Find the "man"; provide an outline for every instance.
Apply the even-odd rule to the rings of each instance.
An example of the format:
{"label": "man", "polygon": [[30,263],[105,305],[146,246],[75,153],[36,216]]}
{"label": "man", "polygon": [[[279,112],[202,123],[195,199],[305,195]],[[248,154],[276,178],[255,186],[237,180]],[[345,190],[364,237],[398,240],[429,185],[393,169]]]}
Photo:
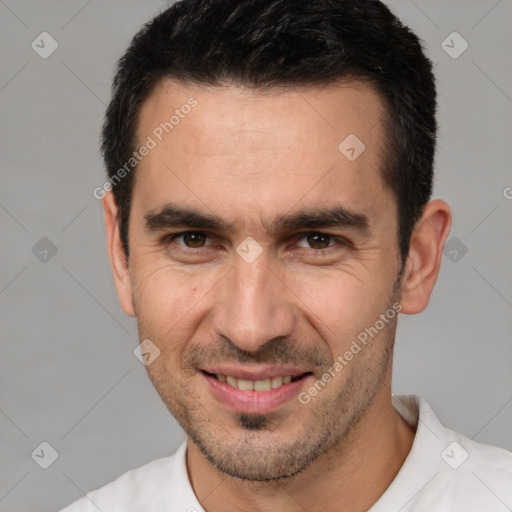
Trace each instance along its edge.
{"label": "man", "polygon": [[136,318],[148,374],[160,396],[188,437],[176,454],[139,467],[66,508],[66,512],[184,511],[404,511],[505,510],[512,505],[512,454],[498,448],[482,445],[442,426],[426,402],[418,396],[391,396],[393,346],[398,315],[420,313],[427,305],[440,268],[443,246],[451,226],[450,209],[443,200],[430,200],[436,134],[434,77],[417,38],[377,0],[182,0],[143,27],[119,63],[103,132],[103,150],[110,181],[94,193],[103,199],[109,253],[118,295],[125,313]]}

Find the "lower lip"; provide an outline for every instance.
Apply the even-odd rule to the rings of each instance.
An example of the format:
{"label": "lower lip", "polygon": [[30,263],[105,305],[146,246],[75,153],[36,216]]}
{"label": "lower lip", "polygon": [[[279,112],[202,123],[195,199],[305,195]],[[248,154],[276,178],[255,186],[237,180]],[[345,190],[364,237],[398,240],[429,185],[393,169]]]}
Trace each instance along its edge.
{"label": "lower lip", "polygon": [[263,392],[255,391],[244,391],[240,390],[220,381],[214,377],[203,373],[202,375],[206,379],[215,397],[222,403],[237,412],[244,413],[264,414],[272,412],[296,396],[301,388],[313,375],[306,375],[300,379],[282,385],[278,388]]}

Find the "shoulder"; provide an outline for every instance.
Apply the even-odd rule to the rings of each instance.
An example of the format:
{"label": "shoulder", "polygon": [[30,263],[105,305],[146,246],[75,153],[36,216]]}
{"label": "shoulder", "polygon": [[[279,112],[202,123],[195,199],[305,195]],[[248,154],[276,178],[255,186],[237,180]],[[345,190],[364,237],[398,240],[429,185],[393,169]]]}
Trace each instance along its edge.
{"label": "shoulder", "polygon": [[424,512],[434,509],[439,512],[448,512],[472,510],[479,510],[490,512],[498,512],[509,509],[512,504],[512,453],[497,447],[480,443],[473,440],[458,432],[446,428],[446,438],[445,448],[441,451],[439,465],[433,473],[425,476],[425,484],[416,497],[405,510],[417,512]]}
{"label": "shoulder", "polygon": [[398,508],[404,512],[421,512],[433,510],[437,512],[450,512],[462,510],[483,510],[491,512],[509,509],[512,505],[512,453],[504,449],[478,442],[461,433],[444,426],[424,398],[412,395],[393,396],[395,408],[409,424],[416,427],[416,434],[411,451],[394,481],[372,510],[372,512],[381,512],[389,510],[399,504]]}
{"label": "shoulder", "polygon": [[434,497],[436,505],[441,510],[474,510],[499,511],[505,506],[512,507],[512,453],[502,448],[478,442],[459,432],[446,427],[439,422],[436,427],[433,421],[428,419],[431,409],[423,402],[425,417],[438,437],[437,442],[432,441],[431,448],[437,447],[434,452],[439,462],[431,483],[424,492],[427,503]]}
{"label": "shoulder", "polygon": [[96,490],[90,492],[61,511],[62,512],[97,512],[99,508],[103,512],[125,512],[129,510],[161,510],[163,488],[172,492],[169,486],[174,479],[172,474],[178,470],[177,460],[182,456],[182,445],[174,455],[157,459],[135,469],[126,472],[115,480]]}
{"label": "shoulder", "polygon": [[512,453],[504,449],[475,441],[458,432],[447,429],[453,441],[443,450],[442,457],[447,467],[447,474],[452,482],[453,490],[459,494],[464,494],[475,499],[479,496],[485,496],[486,502],[496,500],[496,506],[501,501],[512,507]]}

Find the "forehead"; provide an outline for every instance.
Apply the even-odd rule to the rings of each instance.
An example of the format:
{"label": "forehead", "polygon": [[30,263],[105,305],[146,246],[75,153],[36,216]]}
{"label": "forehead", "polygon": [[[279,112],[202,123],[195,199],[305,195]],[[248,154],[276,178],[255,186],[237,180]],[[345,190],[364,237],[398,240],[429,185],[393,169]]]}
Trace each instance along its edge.
{"label": "forehead", "polygon": [[290,207],[300,199],[302,206],[335,197],[348,206],[357,205],[375,209],[377,205],[375,194],[389,194],[380,177],[384,145],[381,121],[385,112],[380,98],[371,86],[355,81],[319,87],[303,87],[254,91],[231,85],[210,87],[178,83],[167,79],[159,82],[140,110],[137,131],[137,146],[145,144],[151,139],[154,146],[138,165],[135,187],[146,208],[153,208],[168,201],[182,200],[189,205],[199,205],[203,197],[209,208],[226,214],[238,206],[241,214],[246,216],[248,206],[273,209],[276,203]]}
{"label": "forehead", "polygon": [[[265,142],[268,149],[273,149],[282,141],[308,137],[313,149],[319,145],[336,149],[340,138],[355,132],[370,146],[381,129],[379,122],[385,112],[379,95],[370,84],[355,80],[322,86],[276,87],[264,90],[253,90],[232,85],[220,86],[203,86],[195,84],[184,84],[168,79],[162,79],[157,83],[152,92],[140,108],[137,132],[139,140],[157,129],[160,123],[170,122],[172,127],[168,134],[164,129],[164,138],[171,139],[180,133],[190,139],[190,143],[204,147],[221,144],[220,150],[224,148],[230,149],[235,142],[241,144],[240,135],[245,133],[255,139],[256,133],[260,138],[254,142]],[[193,97],[197,105],[192,110],[189,106]],[[279,140],[273,138],[279,131]],[[230,135],[236,135],[236,139],[229,139]]]}

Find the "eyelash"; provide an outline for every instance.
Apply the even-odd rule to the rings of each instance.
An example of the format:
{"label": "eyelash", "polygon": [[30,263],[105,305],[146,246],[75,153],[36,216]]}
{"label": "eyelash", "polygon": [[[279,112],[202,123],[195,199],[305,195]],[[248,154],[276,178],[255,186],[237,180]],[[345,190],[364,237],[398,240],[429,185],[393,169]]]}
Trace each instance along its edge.
{"label": "eyelash", "polygon": [[[305,238],[309,235],[321,235],[327,237],[333,241],[337,242],[337,244],[330,245],[323,249],[317,249],[311,248],[305,249],[309,254],[322,255],[326,255],[337,249],[336,245],[344,247],[351,247],[351,243],[345,238],[318,231],[309,231],[299,234],[301,235],[297,242]],[[187,234],[201,234],[206,236],[211,239],[205,232],[196,230],[189,230],[166,236],[164,242],[165,247],[167,247],[177,239]],[[189,247],[183,244],[176,244],[180,246],[182,251],[192,255],[200,252],[209,246],[205,246],[197,248]]]}

